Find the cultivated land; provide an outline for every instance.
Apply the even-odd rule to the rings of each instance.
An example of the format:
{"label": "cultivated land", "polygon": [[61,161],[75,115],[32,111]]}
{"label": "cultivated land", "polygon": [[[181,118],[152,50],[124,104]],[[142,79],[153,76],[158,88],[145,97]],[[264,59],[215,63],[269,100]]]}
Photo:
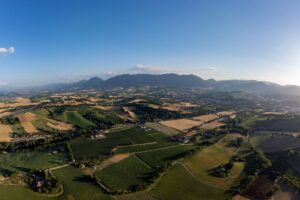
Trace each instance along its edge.
{"label": "cultivated land", "polygon": [[18,117],[18,118],[25,131],[26,132],[30,134],[34,134],[39,132],[38,131],[34,125],[32,123],[35,119],[36,121],[36,116],[34,114],[27,112],[23,114],[20,114]]}
{"label": "cultivated land", "polygon": [[146,122],[148,123],[144,124],[150,128],[155,130],[166,134],[171,136],[179,134],[180,132],[174,129],[163,125],[158,123],[152,122]]}
{"label": "cultivated land", "polygon": [[[80,200],[92,199],[143,200],[210,200],[241,199],[245,198],[256,199],[258,192],[264,196],[269,195],[274,199],[297,197],[299,182],[299,147],[297,143],[300,130],[297,123],[299,115],[276,110],[273,103],[269,106],[270,101],[265,102],[260,98],[256,99],[240,93],[206,93],[196,89],[192,91],[175,89],[142,87],[140,88],[120,89],[105,91],[89,90],[53,93],[49,91],[29,98],[10,98],[0,99],[2,107],[0,111],[0,180],[0,191],[1,199],[27,199]],[[35,192],[26,180],[34,169],[50,170],[62,185],[64,193],[48,194]],[[267,183],[265,188],[260,186],[261,182]],[[281,121],[280,126],[272,123]],[[274,190],[275,186],[279,188],[278,192]]]}
{"label": "cultivated land", "polygon": [[194,200],[198,200],[200,196],[202,200],[221,200],[225,199],[224,190],[213,187],[201,182],[201,180],[199,180],[181,165],[177,164],[165,175],[162,178],[153,189],[149,193],[154,195],[161,199],[179,199]]}
{"label": "cultivated land", "polygon": [[226,190],[230,188],[234,183],[237,178],[243,170],[244,165],[240,163],[236,163],[231,170],[229,177],[223,178],[214,177],[209,174],[209,170],[213,169],[217,167],[222,164],[228,163],[229,161],[235,154],[238,149],[232,147],[228,147],[229,142],[236,138],[241,136],[237,134],[230,134],[221,139],[218,143],[215,144],[200,151],[190,158],[184,161],[182,164],[187,169],[204,183],[213,185],[221,189]]}
{"label": "cultivated land", "polygon": [[192,119],[196,120],[206,122],[212,121],[219,118],[219,116],[214,114],[207,114],[209,115],[204,115],[195,117]]}
{"label": "cultivated land", "polygon": [[225,126],[226,126],[226,124],[221,122],[215,121],[208,123],[200,127],[207,130],[211,130]]}
{"label": "cultivated land", "polygon": [[204,123],[200,121],[196,121],[188,119],[176,119],[178,120],[173,120],[161,121],[160,124],[173,128],[182,132],[185,132],[192,128],[197,127],[203,124]]}
{"label": "cultivated land", "polygon": [[0,123],[0,142],[9,142],[13,139],[10,136],[11,133],[13,133],[12,128],[11,129],[10,125],[5,125]]}
{"label": "cultivated land", "polygon": [[300,138],[296,138],[292,136],[284,135],[279,135],[275,134],[268,139],[263,141],[259,146],[264,152],[268,153],[273,152],[277,152],[291,149],[295,149],[300,148]]}
{"label": "cultivated land", "polygon": [[[15,171],[27,172],[28,171],[37,168],[50,168],[62,165],[67,163],[69,159],[69,157],[67,153],[65,153],[66,149],[62,149],[56,150],[56,148],[50,148],[52,149],[38,150],[28,152],[10,153],[0,154],[0,174],[5,175],[5,174],[9,174]],[[53,154],[54,151],[58,151],[56,152],[58,153]]]}
{"label": "cultivated land", "polygon": [[96,177],[106,186],[111,190],[115,191],[120,190],[127,190],[136,185],[141,185],[143,182],[143,178],[147,178],[147,174],[151,172],[151,168],[148,166],[135,156],[130,156],[122,161],[112,165],[106,168],[101,170],[96,173]]}

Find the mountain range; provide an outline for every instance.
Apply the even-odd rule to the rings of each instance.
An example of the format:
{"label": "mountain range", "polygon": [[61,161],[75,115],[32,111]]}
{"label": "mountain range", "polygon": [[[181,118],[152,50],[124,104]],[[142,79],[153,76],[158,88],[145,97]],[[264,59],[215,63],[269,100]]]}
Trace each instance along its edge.
{"label": "mountain range", "polygon": [[119,87],[128,88],[128,87],[147,86],[161,86],[181,88],[196,88],[216,90],[223,91],[242,91],[254,93],[274,94],[287,95],[300,96],[300,87],[293,85],[285,85],[285,86],[270,82],[259,81],[253,80],[227,80],[217,81],[213,79],[205,80],[195,75],[180,75],[172,73],[168,74],[163,74],[159,75],[149,74],[128,74],[118,75],[113,77],[106,80],[96,77],[86,80],[82,80],[78,82],[71,83],[65,84],[58,84],[45,86],[42,88],[49,89],[99,89]]}

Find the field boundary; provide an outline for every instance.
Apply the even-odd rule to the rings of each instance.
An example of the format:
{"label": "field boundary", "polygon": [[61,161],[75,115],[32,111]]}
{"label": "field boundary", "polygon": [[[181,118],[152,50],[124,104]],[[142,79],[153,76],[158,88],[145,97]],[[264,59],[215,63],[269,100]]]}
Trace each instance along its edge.
{"label": "field boundary", "polygon": [[211,184],[201,180],[190,170],[187,166],[180,162],[176,162],[176,164],[178,164],[182,166],[197,182],[213,187],[217,189],[224,190],[222,191],[227,191],[228,189],[218,186],[214,185]]}

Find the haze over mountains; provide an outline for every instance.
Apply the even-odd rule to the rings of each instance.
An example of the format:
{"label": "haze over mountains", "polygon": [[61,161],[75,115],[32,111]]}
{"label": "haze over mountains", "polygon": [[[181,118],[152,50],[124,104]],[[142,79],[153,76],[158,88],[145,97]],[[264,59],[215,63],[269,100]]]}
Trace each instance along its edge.
{"label": "haze over mountains", "polygon": [[123,88],[142,86],[149,86],[156,87],[161,86],[183,88],[196,88],[216,90],[225,91],[242,91],[255,93],[276,94],[289,95],[293,95],[297,96],[300,95],[300,86],[288,85],[285,86],[274,83],[261,81],[251,80],[229,80],[217,81],[213,79],[205,80],[195,75],[180,75],[172,73],[168,74],[163,74],[159,75],[149,74],[130,74],[118,75],[113,77],[106,80],[96,77],[90,79],[72,83],[66,84],[57,84],[49,85],[42,88],[49,89],[58,89],[62,90],[73,89],[100,89],[118,87],[125,87]]}

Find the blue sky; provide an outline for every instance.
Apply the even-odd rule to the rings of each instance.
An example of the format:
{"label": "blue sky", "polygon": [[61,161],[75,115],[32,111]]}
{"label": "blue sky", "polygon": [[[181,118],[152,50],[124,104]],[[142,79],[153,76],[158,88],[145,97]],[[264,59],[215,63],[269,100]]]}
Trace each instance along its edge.
{"label": "blue sky", "polygon": [[1,0],[0,13],[0,85],[40,84],[71,81],[96,75],[105,77],[123,73],[162,73],[175,72],[181,74],[196,74],[204,78],[227,79],[254,79],[277,82],[284,84],[300,84],[300,1],[294,0],[151,0],[38,0]]}

